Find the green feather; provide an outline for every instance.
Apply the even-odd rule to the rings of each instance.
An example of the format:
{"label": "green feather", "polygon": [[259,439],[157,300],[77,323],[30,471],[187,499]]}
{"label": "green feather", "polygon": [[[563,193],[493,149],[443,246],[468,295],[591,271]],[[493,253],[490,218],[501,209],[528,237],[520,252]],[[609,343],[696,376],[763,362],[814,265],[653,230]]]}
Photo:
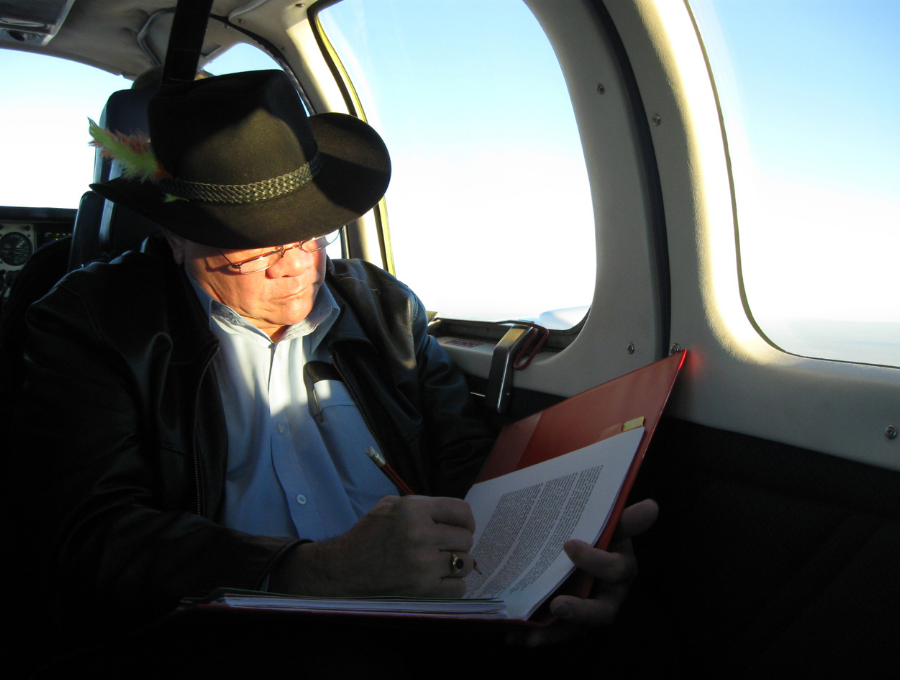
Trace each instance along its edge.
{"label": "green feather", "polygon": [[117,160],[122,166],[122,175],[129,179],[136,179],[141,181],[162,177],[166,175],[151,149],[149,139],[143,135],[136,135],[130,136],[110,131],[99,126],[89,117],[89,133],[93,140],[90,145],[101,148],[101,156]]}

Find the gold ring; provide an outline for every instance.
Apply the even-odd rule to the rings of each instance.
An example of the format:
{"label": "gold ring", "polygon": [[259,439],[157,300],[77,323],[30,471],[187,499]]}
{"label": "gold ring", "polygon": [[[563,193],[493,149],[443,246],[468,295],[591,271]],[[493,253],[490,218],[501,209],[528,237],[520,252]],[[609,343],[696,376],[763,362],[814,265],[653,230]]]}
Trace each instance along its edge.
{"label": "gold ring", "polygon": [[454,576],[462,570],[464,566],[464,560],[460,557],[454,553],[450,553],[450,576]]}

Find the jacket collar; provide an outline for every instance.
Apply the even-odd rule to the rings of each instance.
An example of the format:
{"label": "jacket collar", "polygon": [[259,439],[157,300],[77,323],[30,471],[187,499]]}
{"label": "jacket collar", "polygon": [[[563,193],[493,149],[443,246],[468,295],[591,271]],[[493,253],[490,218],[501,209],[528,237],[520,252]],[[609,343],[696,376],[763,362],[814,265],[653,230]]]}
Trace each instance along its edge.
{"label": "jacket collar", "polygon": [[166,332],[172,337],[173,345],[172,361],[178,363],[189,363],[207,354],[218,342],[208,325],[208,319],[199,301],[183,268],[175,262],[172,252],[163,234],[159,232],[147,238],[142,245],[141,252],[153,258],[162,273],[162,282],[166,304],[167,322]]}
{"label": "jacket collar", "polygon": [[326,341],[329,345],[333,342],[349,340],[356,341],[361,341],[372,344],[352,306],[342,294],[339,280],[336,276],[334,264],[329,257],[326,266],[326,277],[325,282],[333,296],[337,305],[341,311],[338,318],[328,334]]}

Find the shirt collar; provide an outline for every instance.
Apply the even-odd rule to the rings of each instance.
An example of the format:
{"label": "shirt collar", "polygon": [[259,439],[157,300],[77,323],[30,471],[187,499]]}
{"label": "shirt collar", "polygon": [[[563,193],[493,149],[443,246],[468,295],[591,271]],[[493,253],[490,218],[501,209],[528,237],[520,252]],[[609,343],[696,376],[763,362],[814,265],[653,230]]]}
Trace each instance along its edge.
{"label": "shirt collar", "polygon": [[[288,328],[280,341],[286,341],[305,336],[310,336],[310,351],[315,352],[324,337],[336,321],[340,313],[340,309],[327,285],[323,283],[318,292],[312,309],[306,318]],[[254,326],[232,308],[216,300],[185,270],[186,273],[206,315],[212,329],[214,320],[226,324],[236,329],[241,329],[267,337],[265,333]]]}

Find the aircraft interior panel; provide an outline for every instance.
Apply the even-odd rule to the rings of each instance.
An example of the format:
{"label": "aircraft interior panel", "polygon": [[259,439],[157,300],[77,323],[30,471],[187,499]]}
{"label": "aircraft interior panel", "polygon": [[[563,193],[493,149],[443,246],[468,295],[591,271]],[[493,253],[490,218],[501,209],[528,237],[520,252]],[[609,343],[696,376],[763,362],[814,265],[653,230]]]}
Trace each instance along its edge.
{"label": "aircraft interior panel", "polygon": [[632,62],[650,107],[667,113],[673,123],[652,128],[665,200],[671,259],[680,263],[672,273],[672,341],[694,349],[695,368],[681,381],[671,412],[700,423],[806,447],[882,467],[900,469],[900,443],[886,435],[900,415],[899,369],[800,357],[781,351],[765,341],[753,322],[743,296],[737,240],[738,223],[733,209],[725,136],[718,116],[710,74],[689,11],[679,2],[610,3],[610,9],[633,56]]}

